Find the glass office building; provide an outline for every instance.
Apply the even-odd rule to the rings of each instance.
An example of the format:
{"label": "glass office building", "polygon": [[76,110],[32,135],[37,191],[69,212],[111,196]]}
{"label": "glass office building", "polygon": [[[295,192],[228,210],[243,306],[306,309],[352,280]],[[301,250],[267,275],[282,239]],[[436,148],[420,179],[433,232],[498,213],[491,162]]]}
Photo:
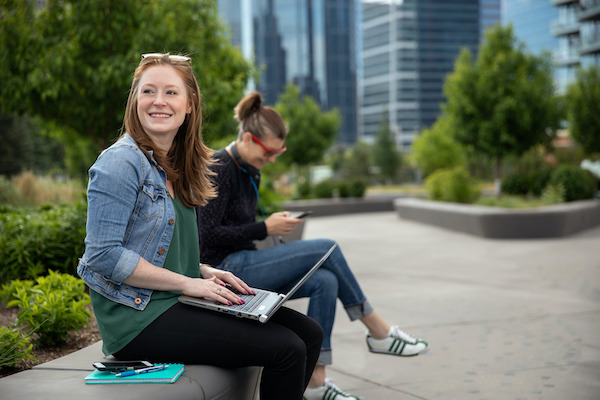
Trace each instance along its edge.
{"label": "glass office building", "polygon": [[462,47],[466,47],[476,56],[482,30],[499,21],[499,1],[486,0],[484,8],[479,0],[457,0],[453,1],[433,0],[361,0],[362,33],[361,59],[363,70],[360,76],[359,89],[362,95],[361,108],[361,135],[367,140],[373,139],[383,118],[388,118],[389,126],[396,134],[397,142],[402,150],[408,150],[414,138],[422,129],[431,127],[440,114],[440,105],[444,103],[443,86],[446,75],[454,69],[454,63]]}
{"label": "glass office building", "polygon": [[550,0],[558,12],[558,17],[552,24],[552,34],[558,38],[558,50],[555,54],[555,60],[558,70],[559,87],[561,91],[565,90],[567,85],[575,78],[575,72],[578,67],[587,67],[591,65],[600,65],[600,0]]}
{"label": "glass office building", "polygon": [[558,18],[558,11],[549,0],[502,0],[502,25],[512,24],[515,35],[525,46],[527,51],[535,54],[539,54],[543,51],[555,52],[558,48],[558,40],[552,35],[551,28],[552,22]]}
{"label": "glass office building", "polygon": [[342,116],[342,125],[338,138],[338,143],[353,144],[357,141],[356,116],[357,112],[356,99],[355,6],[354,0],[218,0],[219,14],[231,28],[233,43],[241,46],[243,52],[248,58],[252,58],[261,70],[260,78],[253,84],[263,95],[267,104],[275,104],[288,83],[295,83],[304,95],[309,95],[326,110],[337,108]]}

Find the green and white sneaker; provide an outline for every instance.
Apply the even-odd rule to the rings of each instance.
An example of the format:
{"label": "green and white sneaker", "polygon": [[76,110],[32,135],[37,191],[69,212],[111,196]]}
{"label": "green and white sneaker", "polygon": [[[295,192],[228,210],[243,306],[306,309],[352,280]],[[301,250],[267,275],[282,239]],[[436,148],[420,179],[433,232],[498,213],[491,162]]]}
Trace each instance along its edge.
{"label": "green and white sneaker", "polygon": [[326,377],[324,385],[315,388],[311,388],[307,387],[304,393],[303,399],[306,400],[361,400],[365,398],[355,396],[350,394],[343,391],[330,379]]}
{"label": "green and white sneaker", "polygon": [[366,341],[370,352],[377,353],[401,356],[414,356],[426,352],[429,348],[429,344],[425,341],[421,339],[415,338],[403,331],[397,326],[392,326],[388,332],[388,336],[382,339],[376,339],[372,337],[368,331],[367,332]]}

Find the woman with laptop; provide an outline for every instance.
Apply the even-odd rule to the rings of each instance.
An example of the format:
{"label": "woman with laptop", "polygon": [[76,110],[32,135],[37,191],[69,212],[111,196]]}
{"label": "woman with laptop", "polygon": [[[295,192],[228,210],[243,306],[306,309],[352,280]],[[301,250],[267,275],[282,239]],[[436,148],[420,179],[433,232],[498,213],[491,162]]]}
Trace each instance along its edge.
{"label": "woman with laptop", "polygon": [[[253,241],[288,234],[303,220],[292,218],[290,212],[277,212],[259,222],[255,220],[257,205],[262,210],[259,197],[260,171],[266,164],[275,162],[277,157],[286,150],[285,141],[288,133],[286,125],[279,114],[273,108],[262,105],[262,98],[259,92],[251,92],[242,99],[235,108],[235,117],[239,122],[237,140],[215,154],[217,161],[210,167],[216,176],[218,195],[197,210],[202,262],[233,273],[251,286],[270,290],[285,291],[294,284],[328,251],[335,242],[328,239],[302,240],[277,245],[263,250],[257,250]],[[396,326],[392,326],[376,313],[366,298],[338,246],[319,269],[299,288],[294,297],[310,297],[308,315],[318,321],[325,333],[318,364],[314,371],[304,396],[306,400],[327,399],[345,400],[358,398],[343,391],[326,377],[326,365],[332,364],[331,347],[331,334],[333,326],[337,298],[341,300],[346,312],[351,320],[360,320],[368,329],[366,340],[370,352],[406,356],[416,355],[428,350],[428,343],[407,334]]]}
{"label": "woman with laptop", "polygon": [[117,142],[103,151],[89,171],[86,249],[78,266],[78,273],[90,288],[90,295],[103,343],[103,352],[120,360],[139,360],[211,365],[227,368],[262,366],[260,399],[301,399],[319,355],[323,334],[321,327],[308,317],[288,309],[281,309],[265,324],[187,306],[177,301],[180,294],[210,298],[225,304],[243,302],[227,285],[242,293],[253,292],[245,282],[231,273],[200,264],[195,208],[217,195],[210,180],[211,151],[203,144],[201,133],[201,96],[189,57],[165,54],[144,54],[134,74],[125,113],[123,133]]}

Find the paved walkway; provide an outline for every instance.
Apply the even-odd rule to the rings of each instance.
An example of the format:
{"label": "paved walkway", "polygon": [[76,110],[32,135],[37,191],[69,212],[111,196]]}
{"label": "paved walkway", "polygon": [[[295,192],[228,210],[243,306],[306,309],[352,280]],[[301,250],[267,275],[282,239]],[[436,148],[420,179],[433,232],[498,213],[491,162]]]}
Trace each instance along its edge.
{"label": "paved walkway", "polygon": [[[579,400],[600,400],[600,260],[599,256],[600,227],[561,239],[527,240],[490,240],[399,219],[394,211],[314,218],[308,218],[304,238],[328,237],[338,241],[368,297],[380,314],[409,333],[430,340],[431,350],[422,356],[403,358],[368,353],[365,345],[364,328],[359,322],[350,323],[339,302],[333,338],[333,364],[327,372],[342,388],[373,400],[455,399],[494,400],[510,399]],[[289,302],[293,308],[305,309],[306,301],[302,299]]]}

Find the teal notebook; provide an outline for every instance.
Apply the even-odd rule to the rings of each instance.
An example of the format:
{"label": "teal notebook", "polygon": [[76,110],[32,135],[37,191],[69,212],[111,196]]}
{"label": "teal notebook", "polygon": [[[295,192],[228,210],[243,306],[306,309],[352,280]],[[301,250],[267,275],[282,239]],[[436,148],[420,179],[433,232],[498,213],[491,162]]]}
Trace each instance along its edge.
{"label": "teal notebook", "polygon": [[[184,371],[184,364],[169,364],[169,367],[164,369],[164,370],[123,377],[117,377],[116,374],[106,371],[100,371],[96,370],[85,377],[85,384],[103,384],[126,383],[174,383]],[[155,364],[156,367],[162,364]]]}

